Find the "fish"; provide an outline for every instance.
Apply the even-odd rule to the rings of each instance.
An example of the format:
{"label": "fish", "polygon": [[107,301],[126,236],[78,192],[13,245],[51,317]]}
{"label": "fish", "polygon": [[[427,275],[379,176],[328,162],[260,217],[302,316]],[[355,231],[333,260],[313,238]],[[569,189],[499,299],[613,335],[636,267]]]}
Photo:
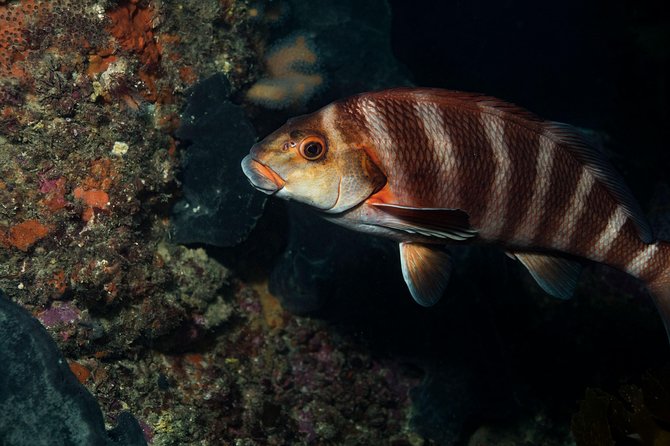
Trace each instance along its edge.
{"label": "fish", "polygon": [[240,164],[251,185],[266,194],[306,204],[329,221],[357,231],[394,240],[399,246],[402,275],[413,298],[422,306],[435,305],[446,289],[453,266],[447,248],[452,244],[486,244],[500,247],[522,264],[545,292],[562,300],[572,297],[584,261],[600,262],[629,274],[645,283],[670,335],[670,243],[656,239],[637,201],[605,156],[576,127],[543,119],[518,106],[486,95],[431,88],[401,87],[356,95],[333,102],[313,113],[293,118],[254,146]]}

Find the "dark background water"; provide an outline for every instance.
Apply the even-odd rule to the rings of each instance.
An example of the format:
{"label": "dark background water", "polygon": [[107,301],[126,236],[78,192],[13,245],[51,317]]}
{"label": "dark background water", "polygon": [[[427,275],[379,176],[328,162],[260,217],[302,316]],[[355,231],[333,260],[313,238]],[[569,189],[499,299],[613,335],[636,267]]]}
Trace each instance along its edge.
{"label": "dark background water", "polygon": [[[399,276],[385,270],[384,278],[368,266],[368,275],[353,277],[350,289],[364,290],[365,302],[343,299],[331,300],[323,313],[333,320],[361,331],[374,348],[409,358],[426,372],[424,384],[413,395],[416,406],[415,424],[441,445],[464,441],[476,426],[488,423],[516,430],[535,414],[542,413],[553,421],[543,427],[549,445],[559,443],[588,387],[601,388],[615,394],[621,382],[635,382],[647,370],[667,363],[668,348],[657,315],[639,286],[626,277],[597,266],[588,267],[573,302],[557,302],[544,296],[521,269],[494,249],[478,249],[456,254],[455,272],[443,302],[428,310],[419,308],[406,296]],[[663,1],[555,2],[517,1],[416,1],[392,0],[392,51],[407,68],[417,85],[481,92],[514,102],[546,118],[594,130],[602,136],[608,156],[622,174],[646,212],[659,183],[670,180],[670,152],[668,148],[669,111],[670,7]]]}
{"label": "dark background water", "polygon": [[408,67],[419,85],[482,92],[517,103],[547,118],[604,132],[611,138],[610,146],[615,154],[613,161],[624,174],[644,206],[656,181],[670,178],[670,152],[667,140],[670,118],[667,106],[670,93],[668,89],[670,50],[670,2],[659,0],[629,0],[595,1],[568,0],[559,2],[470,0],[466,1],[391,0],[393,15],[392,43],[395,55]]}
{"label": "dark background water", "polygon": [[[252,240],[233,253],[255,266],[269,246],[276,245],[275,256],[265,256],[271,274],[270,289],[288,310],[326,320],[334,331],[356,339],[380,357],[393,358],[415,369],[422,382],[412,393],[414,428],[439,445],[463,445],[483,425],[500,431],[491,443],[521,444],[522,439],[532,438],[528,444],[570,445],[570,423],[590,387],[616,394],[622,382],[638,383],[645,372],[667,364],[669,348],[660,319],[642,286],[627,276],[596,265],[588,265],[573,300],[565,302],[546,297],[522,267],[493,246],[454,250],[454,270],[443,300],[428,310],[413,302],[402,279],[396,244],[326,224],[312,213],[271,198]],[[401,70],[378,49],[386,47],[385,20],[375,32],[365,33],[384,10],[378,2],[336,2],[326,5],[294,0],[292,29],[302,26],[314,34],[330,79],[329,87],[304,111],[312,111],[338,97],[406,82],[405,72],[415,85],[480,92],[516,103],[547,119],[565,122],[596,132],[604,143],[604,149],[646,211],[659,184],[670,179],[670,154],[667,149],[670,28],[669,7],[661,2],[602,2],[464,1],[392,0],[391,50],[406,70]],[[289,110],[260,114],[258,133],[264,136],[295,112]],[[255,270],[240,263],[239,272]]]}

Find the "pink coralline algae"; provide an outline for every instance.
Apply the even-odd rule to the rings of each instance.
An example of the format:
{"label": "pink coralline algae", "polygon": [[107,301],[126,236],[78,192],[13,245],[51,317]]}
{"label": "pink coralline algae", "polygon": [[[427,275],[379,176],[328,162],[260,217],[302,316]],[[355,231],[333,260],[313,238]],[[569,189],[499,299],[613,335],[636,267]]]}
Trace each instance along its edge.
{"label": "pink coralline algae", "polygon": [[40,184],[39,191],[43,193],[49,193],[55,190],[59,187],[59,183],[63,180],[59,179],[47,179],[45,178],[40,180]]}
{"label": "pink coralline algae", "polygon": [[61,324],[69,324],[74,322],[80,318],[80,311],[70,303],[66,302],[53,302],[51,306],[37,315],[37,317],[45,327],[49,328]]}

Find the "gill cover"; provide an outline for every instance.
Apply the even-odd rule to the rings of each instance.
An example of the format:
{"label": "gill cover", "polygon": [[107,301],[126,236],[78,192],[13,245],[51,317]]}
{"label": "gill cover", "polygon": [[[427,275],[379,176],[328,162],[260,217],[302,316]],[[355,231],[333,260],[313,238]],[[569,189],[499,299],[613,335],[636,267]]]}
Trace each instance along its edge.
{"label": "gill cover", "polygon": [[331,208],[325,211],[329,213],[339,213],[350,209],[360,204],[380,189],[386,184],[386,178],[384,174],[375,164],[365,150],[353,148],[345,150],[337,156],[337,169],[340,173],[339,191],[337,200]]}

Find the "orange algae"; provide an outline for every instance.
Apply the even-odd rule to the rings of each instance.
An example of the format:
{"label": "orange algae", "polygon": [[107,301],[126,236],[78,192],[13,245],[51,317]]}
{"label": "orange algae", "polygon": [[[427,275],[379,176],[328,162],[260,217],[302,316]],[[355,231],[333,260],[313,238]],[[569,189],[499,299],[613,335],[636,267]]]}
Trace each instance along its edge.
{"label": "orange algae", "polygon": [[94,189],[90,190],[86,190],[81,187],[76,187],[73,192],[74,197],[83,201],[89,206],[93,208],[105,209],[109,203],[109,195],[105,191]]}
{"label": "orange algae", "polygon": [[7,241],[10,245],[22,251],[26,251],[35,243],[46,236],[50,231],[49,227],[35,220],[28,220],[11,227],[8,232]]}
{"label": "orange algae", "polygon": [[190,353],[192,354],[188,354],[184,355],[184,359],[189,363],[195,366],[202,366],[204,362],[204,358],[202,354],[196,353]]}
{"label": "orange algae", "polygon": [[189,85],[194,84],[197,80],[197,75],[192,67],[188,66],[183,66],[179,68],[179,75],[181,80],[185,83]]}
{"label": "orange algae", "polygon": [[87,74],[91,77],[96,74],[102,73],[108,69],[111,64],[117,60],[116,56],[112,55],[106,51],[101,51],[96,54],[89,55],[88,60],[89,64],[88,65]]}
{"label": "orange algae", "polygon": [[77,378],[79,382],[83,384],[87,381],[91,374],[88,368],[79,363],[75,361],[69,361],[69,365],[70,369]]}
{"label": "orange algae", "polygon": [[152,6],[140,7],[136,0],[122,2],[117,8],[108,12],[111,23],[107,29],[112,36],[116,39],[122,49],[137,55],[142,65],[139,71],[139,76],[146,85],[148,89],[147,99],[154,101],[158,98],[158,94],[156,85],[157,77],[156,73],[161,55],[162,49],[154,36],[152,21],[154,12]]}
{"label": "orange algae", "polygon": [[145,66],[149,66],[157,64],[160,58],[161,48],[154,38],[152,23],[153,13],[153,9],[151,6],[144,8],[138,7],[137,2],[122,2],[119,7],[108,12],[108,15],[111,20],[111,24],[108,29],[111,34],[116,38],[122,48],[127,51],[137,53],[141,61]]}
{"label": "orange algae", "polygon": [[106,210],[109,205],[110,198],[107,192],[114,184],[118,178],[118,174],[116,164],[108,158],[103,158],[92,161],[90,173],[73,191],[73,197],[85,203],[87,207],[83,210],[82,219],[87,222],[93,217],[95,209]]}
{"label": "orange algae", "polygon": [[46,196],[38,202],[52,213],[56,212],[66,207],[68,203],[65,198],[66,188],[66,182],[65,178],[58,178],[58,179],[51,181],[50,184],[44,186],[40,189]]}
{"label": "orange algae", "polygon": [[81,184],[81,188],[89,190],[90,189],[108,190],[114,183],[118,176],[117,168],[113,161],[108,158],[93,160],[90,170],[90,175],[84,179],[84,180]]}
{"label": "orange algae", "polygon": [[54,290],[55,297],[63,295],[67,289],[66,276],[64,271],[60,270],[54,274],[53,278],[47,282]]}
{"label": "orange algae", "polygon": [[[174,138],[170,137],[169,141],[168,154],[172,159],[176,158],[177,154],[177,144]],[[178,122],[176,126],[177,128],[178,126]]]}
{"label": "orange algae", "polygon": [[35,21],[50,11],[51,5],[47,2],[32,0],[25,0],[20,2],[7,4],[0,4],[0,76],[11,77],[18,79],[23,78],[26,74],[26,70],[23,64],[27,57],[30,51],[24,33],[27,25]]}
{"label": "orange algae", "polygon": [[106,209],[109,203],[109,196],[105,191],[96,189],[86,190],[81,187],[76,187],[73,192],[73,196],[77,199],[81,200],[88,206],[82,214],[82,219],[87,222],[90,221],[94,214],[94,209]]}
{"label": "orange algae", "polygon": [[277,330],[283,328],[285,324],[285,314],[279,300],[269,292],[267,283],[265,280],[264,282],[257,284],[253,287],[258,294],[262,309],[263,321],[267,327],[273,330]]}

